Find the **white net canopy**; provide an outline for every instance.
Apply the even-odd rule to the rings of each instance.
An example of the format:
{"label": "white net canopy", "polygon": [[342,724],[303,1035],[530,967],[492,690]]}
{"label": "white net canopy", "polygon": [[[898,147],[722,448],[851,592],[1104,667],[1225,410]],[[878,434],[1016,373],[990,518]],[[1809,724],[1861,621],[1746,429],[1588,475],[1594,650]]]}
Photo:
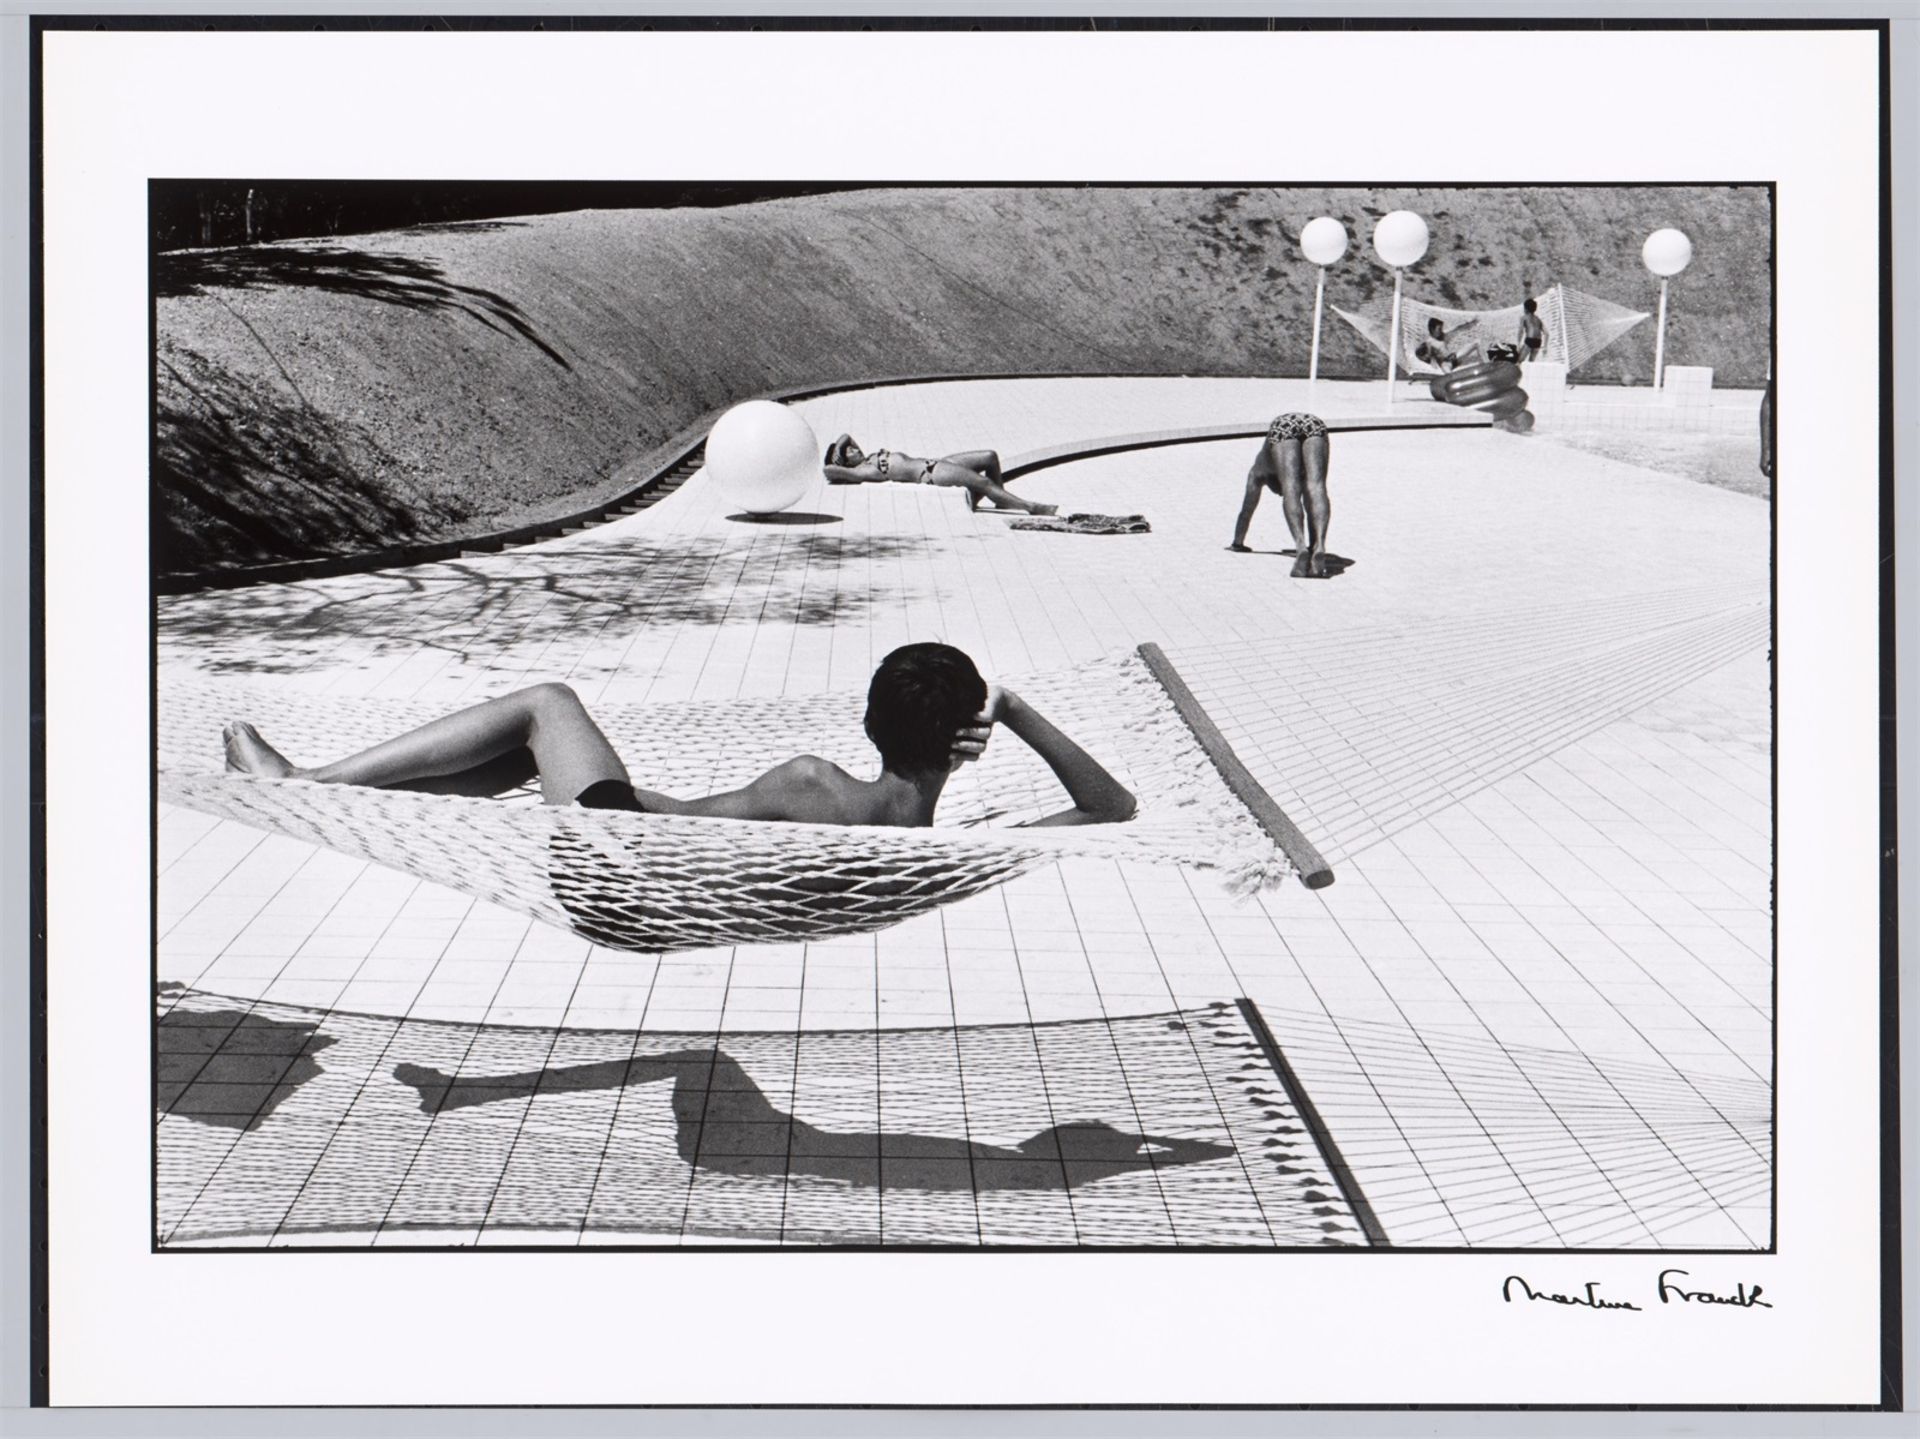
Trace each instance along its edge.
{"label": "white net canopy", "polygon": [[[1408,374],[1438,373],[1443,366],[1422,353],[1432,319],[1438,318],[1449,336],[1447,345],[1463,364],[1484,357],[1489,345],[1515,345],[1520,334],[1523,305],[1490,310],[1467,310],[1440,306],[1402,296],[1397,363]],[[1537,314],[1545,329],[1545,341],[1539,359],[1566,364],[1570,372],[1617,341],[1650,315],[1557,284],[1535,298]],[[1390,312],[1359,314],[1335,307],[1334,311],[1384,355],[1389,349]]]}
{"label": "white net canopy", "polygon": [[[1041,829],[1015,827],[1067,803],[1045,762],[1010,735],[997,738],[986,757],[953,776],[932,829],[776,824],[543,805],[529,793],[516,802],[262,778],[225,772],[220,728],[227,719],[248,718],[297,763],[321,763],[435,718],[441,710],[415,703],[200,678],[163,684],[159,695],[158,754],[161,799],[348,853],[563,926],[609,946],[644,952],[866,932],[961,898],[1069,854],[1168,861],[1221,871],[1229,887],[1241,891],[1273,885],[1293,872],[1287,858],[1224,781],[1159,680],[1137,653],[1021,681],[1019,689],[1134,790],[1140,810],[1130,823]],[[643,786],[690,797],[742,785],[802,746],[859,774],[872,771],[876,758],[862,730],[863,694],[832,694],[800,698],[596,708],[596,718]]]}

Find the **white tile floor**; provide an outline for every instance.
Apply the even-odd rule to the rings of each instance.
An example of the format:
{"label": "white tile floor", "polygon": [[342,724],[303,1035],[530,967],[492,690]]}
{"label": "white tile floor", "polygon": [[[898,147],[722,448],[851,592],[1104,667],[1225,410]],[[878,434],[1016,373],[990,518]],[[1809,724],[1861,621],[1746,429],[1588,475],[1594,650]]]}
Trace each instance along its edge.
{"label": "white tile floor", "polygon": [[[748,525],[700,478],[631,519],[528,550],[391,573],[164,600],[161,673],[242,673],[328,693],[412,697],[450,706],[541,678],[566,678],[592,703],[716,699],[858,687],[895,643],[935,637],[963,646],[990,676],[1061,667],[1158,640],[1257,772],[1336,861],[1337,884],[1236,899],[1199,874],[1129,862],[1071,860],[870,937],[647,956],[624,954],[337,854],[170,807],[160,817],[158,977],[213,994],[369,1014],[586,1029],[763,1031],[1013,1023],[1138,1014],[1248,995],[1261,1007],[1397,1243],[1765,1244],[1771,1004],[1769,679],[1764,628],[1714,618],[1767,595],[1769,519],[1765,503],[1504,434],[1475,432],[1335,436],[1333,548],[1356,563],[1328,583],[1289,581],[1278,503],[1255,517],[1252,556],[1224,553],[1251,445],[1221,442],[1111,456],[1037,472],[1019,488],[1072,509],[1146,513],[1152,535],[1104,538],[1018,533],[948,493],[904,485],[824,489],[800,503],[820,524]],[[1008,457],[1076,438],[1233,421],[1298,407],[1357,417],[1379,408],[1378,387],[1190,380],[989,382],[876,390],[807,403],[815,428],[922,454],[994,444]],[[1632,1192],[1645,1145],[1675,1132],[1733,1159],[1685,1200]],[[1573,1110],[1603,1090],[1641,1119],[1617,1161],[1539,1140],[1542,1121],[1587,1136]],[[1702,616],[1690,642],[1668,636],[1633,601]],[[1501,683],[1502,658],[1561,666],[1559,683]],[[1364,759],[1364,772],[1327,764],[1332,734]],[[1450,688],[1446,646],[1477,662]],[[1303,755],[1342,777],[1316,790]],[[1567,618],[1611,614],[1611,630]]]}

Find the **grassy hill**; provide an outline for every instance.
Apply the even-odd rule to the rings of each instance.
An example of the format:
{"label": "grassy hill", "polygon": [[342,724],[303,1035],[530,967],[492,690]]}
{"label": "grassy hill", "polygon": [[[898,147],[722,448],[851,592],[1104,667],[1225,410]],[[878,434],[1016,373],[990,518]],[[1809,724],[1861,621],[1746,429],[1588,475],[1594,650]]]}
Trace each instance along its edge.
{"label": "grassy hill", "polygon": [[[888,375],[1036,372],[1304,375],[1315,271],[1297,252],[1299,227],[1321,213],[1341,218],[1361,246],[1328,272],[1328,302],[1350,309],[1384,308],[1392,280],[1363,247],[1380,214],[1410,207],[1430,221],[1430,253],[1408,276],[1409,294],[1467,308],[1502,306],[1557,281],[1647,310],[1657,293],[1638,256],[1645,234],[1670,223],[1693,237],[1696,260],[1673,289],[1667,361],[1714,366],[1720,383],[1759,384],[1767,366],[1770,214],[1764,189],[960,189],[861,191],[715,209],[589,211],[157,257],[156,517],[162,571],[186,573],[474,534],[568,514],[627,488],[674,437],[750,394]],[[1652,325],[1643,325],[1575,378],[1643,382],[1652,370]],[[1330,315],[1321,351],[1323,375],[1374,375],[1381,357]]]}

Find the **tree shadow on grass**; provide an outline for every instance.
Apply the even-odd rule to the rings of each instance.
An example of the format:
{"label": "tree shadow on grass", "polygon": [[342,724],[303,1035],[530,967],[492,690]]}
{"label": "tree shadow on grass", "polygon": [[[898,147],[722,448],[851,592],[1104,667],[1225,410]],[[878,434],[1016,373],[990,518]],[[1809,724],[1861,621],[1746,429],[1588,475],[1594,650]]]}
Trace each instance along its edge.
{"label": "tree shadow on grass", "polygon": [[362,552],[445,532],[468,516],[464,506],[407,481],[402,463],[382,448],[370,432],[337,421],[258,379],[245,377],[188,353],[162,353],[156,383],[156,457],[153,477],[155,564],[161,573],[201,572],[244,564]]}
{"label": "tree shadow on grass", "polygon": [[618,654],[640,631],[746,622],[817,627],[859,622],[877,602],[892,608],[905,601],[901,595],[871,596],[866,585],[844,590],[822,578],[842,567],[861,575],[873,564],[913,572],[933,547],[929,540],[775,530],[743,546],[737,538],[687,537],[668,544],[635,538],[609,539],[365,574],[171,597],[161,602],[160,631],[164,651],[207,673],[282,674],[339,663],[345,651],[359,660],[427,650],[483,667],[512,654],[540,656],[543,667],[588,676],[580,666],[591,653]]}
{"label": "tree shadow on grass", "polygon": [[337,246],[271,245],[237,249],[164,253],[154,258],[153,271],[155,294],[162,299],[209,294],[217,290],[311,288],[416,310],[451,310],[468,315],[496,332],[518,334],[561,368],[571,371],[570,362],[539,335],[515,303],[494,292],[451,282],[440,267],[427,259],[392,253],[371,253]]}

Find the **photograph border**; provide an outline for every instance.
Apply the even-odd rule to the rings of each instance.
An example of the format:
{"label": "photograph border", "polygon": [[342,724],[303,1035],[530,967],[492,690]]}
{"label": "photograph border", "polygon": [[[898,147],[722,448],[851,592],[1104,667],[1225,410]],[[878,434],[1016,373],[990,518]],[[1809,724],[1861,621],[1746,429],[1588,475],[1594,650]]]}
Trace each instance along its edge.
{"label": "photograph border", "polygon": [[[1439,16],[1431,20],[1350,20],[1263,22],[1226,19],[1206,22],[1204,28],[1230,30],[1271,29],[1306,30],[1319,28],[1405,30],[1597,29],[1661,31],[1681,29],[1873,29],[1879,32],[1880,132],[1879,273],[1880,396],[1881,404],[1879,499],[1881,570],[1879,586],[1881,727],[1880,751],[1882,856],[1880,882],[1882,909],[1879,919],[1884,1002],[1881,1013],[1882,1118],[1880,1194],[1883,1231],[1881,1255],[1881,1336],[1884,1375],[1881,1410],[1898,1410],[1902,1404],[1901,1249],[1901,1178],[1899,1162],[1900,1119],[1898,1073],[1900,1018],[1895,998],[1898,987],[1898,869],[1896,852],[1898,795],[1894,785],[1898,730],[1894,692],[1897,652],[1897,598],[1893,562],[1896,538],[1894,445],[1895,422],[1893,285],[1895,280],[1893,197],[1892,59],[1888,21],[1844,18],[1817,20],[1664,21],[1633,19],[1589,21],[1566,19],[1463,20]],[[29,1100],[33,1163],[30,1176],[32,1346],[31,1355],[33,1404],[45,1405],[48,1398],[47,1347],[50,1262],[46,1245],[47,1221],[46,1154],[47,1142],[46,1044],[47,984],[46,962],[45,809],[46,779],[44,737],[39,724],[45,698],[44,631],[44,567],[46,562],[43,502],[45,477],[44,382],[43,351],[45,334],[42,187],[44,179],[41,98],[41,43],[46,32],[68,29],[147,29],[292,30],[347,27],[349,21],[325,15],[315,24],[306,17],[194,17],[205,24],[182,25],[179,17],[104,16],[36,17],[31,22],[29,125],[31,212],[29,307],[28,326],[33,347],[29,367],[28,491],[30,523],[29,622],[32,642],[29,653],[28,702],[34,721],[31,755],[31,818],[29,859],[31,1024],[28,1057],[31,1073]],[[734,17],[587,17],[566,22],[573,29],[807,30],[851,28],[847,22],[807,17]],[[1086,23],[1069,20],[1010,20],[984,17],[952,20],[875,19],[860,28],[1056,30],[1084,29]],[[1621,1411],[1641,1408],[1627,1404],[1538,1406],[1498,1404],[1494,1405],[1419,1405],[1419,1410],[1445,1411],[1514,1410]],[[1224,1410],[1364,1410],[1370,1406],[1341,1404],[1168,1406],[1127,1404],[1112,1406],[1127,1411],[1195,1407]],[[458,28],[506,31],[553,26],[556,16],[531,20],[500,17],[479,18]],[[883,1409],[973,1410],[1082,1409],[1090,1406],[944,1405],[879,1405]],[[417,16],[370,19],[363,28],[373,32],[420,28]],[[1760,1411],[1850,1411],[1861,1406],[1759,1405],[1740,1407]],[[1172,22],[1117,20],[1113,28],[1166,29]],[[625,1408],[723,1410],[724,1405],[632,1405]],[[1677,1411],[1725,1412],[1725,1405],[1662,1406]],[[1776,806],[1772,824],[1778,838],[1777,792],[1779,772],[1777,752],[1772,758]],[[1776,610],[1769,623],[1777,626],[1777,564],[1770,564]],[[1776,1000],[1778,983],[1778,926],[1774,930]],[[1779,538],[1775,524],[1770,561],[1777,561]],[[782,1405],[798,1409],[838,1409],[836,1405]],[[1341,185],[1384,185],[1392,182],[1345,180]],[[540,1246],[528,1246],[545,1255],[556,1251]],[[1288,186],[1303,186],[1313,182],[1287,181]],[[1564,1251],[1583,1254],[1608,1251],[1581,1250]],[[510,1252],[518,1246],[501,1246],[500,1252]],[[1203,28],[1178,21],[1180,28]],[[1777,1081],[1778,1056],[1776,1043],[1774,1062]],[[1778,506],[1776,497],[1769,502],[1771,512]],[[1777,1006],[1771,1023],[1778,1028]],[[1247,1253],[1241,1249],[1228,1249],[1225,1253]],[[1490,1251],[1474,1249],[1459,1252],[1486,1253]],[[1776,1163],[1773,1185],[1779,1185]]]}

